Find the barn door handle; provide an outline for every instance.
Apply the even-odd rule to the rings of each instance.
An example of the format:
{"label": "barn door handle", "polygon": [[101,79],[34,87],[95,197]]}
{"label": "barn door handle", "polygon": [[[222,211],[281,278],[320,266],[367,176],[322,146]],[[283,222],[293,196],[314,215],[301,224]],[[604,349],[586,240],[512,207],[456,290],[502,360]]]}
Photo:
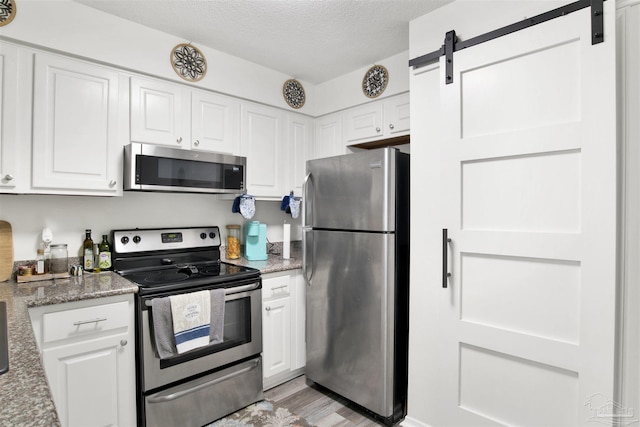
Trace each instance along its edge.
{"label": "barn door handle", "polygon": [[448,247],[451,240],[448,236],[448,229],[442,229],[442,287],[447,289],[448,283],[448,278],[452,275],[448,270]]}

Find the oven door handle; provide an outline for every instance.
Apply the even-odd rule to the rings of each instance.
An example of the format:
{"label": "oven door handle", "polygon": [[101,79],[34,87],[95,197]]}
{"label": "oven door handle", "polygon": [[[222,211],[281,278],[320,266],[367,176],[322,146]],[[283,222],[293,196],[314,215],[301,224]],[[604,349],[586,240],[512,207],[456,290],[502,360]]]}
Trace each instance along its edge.
{"label": "oven door handle", "polygon": [[[257,289],[260,287],[260,283],[252,283],[252,284],[234,287],[225,289],[225,295],[229,295],[239,293],[245,292]],[[145,300],[144,302],[145,306],[150,307],[154,306],[153,305],[153,299],[149,300]]]}
{"label": "oven door handle", "polygon": [[243,374],[257,368],[260,362],[256,359],[252,365],[244,368],[208,382],[200,384],[194,387],[169,394],[155,397],[148,398],[148,403],[162,403],[172,401],[183,397],[187,395],[209,387],[220,383]]}

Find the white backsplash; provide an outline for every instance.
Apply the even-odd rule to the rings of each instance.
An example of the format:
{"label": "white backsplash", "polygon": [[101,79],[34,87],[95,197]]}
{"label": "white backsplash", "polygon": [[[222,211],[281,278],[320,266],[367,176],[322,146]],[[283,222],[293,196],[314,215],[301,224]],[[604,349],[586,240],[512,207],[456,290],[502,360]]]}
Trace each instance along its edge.
{"label": "white backsplash", "polygon": [[[125,192],[124,197],[103,197],[36,195],[0,195],[0,219],[10,222],[13,230],[14,252],[14,260],[34,259],[41,236],[41,232],[44,227],[50,228],[54,236],[53,243],[68,243],[69,256],[78,256],[84,237],[84,230],[90,227],[94,241],[100,241],[102,234],[108,234],[114,229],[197,226],[218,225],[224,237],[226,224],[244,224],[247,220],[238,213],[231,213],[232,199],[221,201],[217,195],[131,192]],[[280,211],[280,201],[265,201],[257,200],[256,205],[256,213],[253,219],[267,224],[267,239],[272,242],[282,241],[283,233],[283,222],[292,223],[291,240],[301,240],[300,218],[293,220],[290,215]]]}

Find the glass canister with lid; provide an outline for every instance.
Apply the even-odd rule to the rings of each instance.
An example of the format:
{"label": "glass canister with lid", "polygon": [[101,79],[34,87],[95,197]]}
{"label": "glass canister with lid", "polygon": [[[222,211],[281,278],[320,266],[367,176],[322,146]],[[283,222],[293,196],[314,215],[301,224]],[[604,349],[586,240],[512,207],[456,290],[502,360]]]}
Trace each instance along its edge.
{"label": "glass canister with lid", "polygon": [[236,225],[232,224],[226,226],[227,230],[227,236],[226,243],[227,241],[226,251],[226,255],[228,259],[236,259],[240,258],[241,251],[240,238],[240,225]]}
{"label": "glass canister with lid", "polygon": [[50,247],[50,273],[56,274],[61,273],[66,273],[69,271],[68,258],[67,244],[52,244]]}

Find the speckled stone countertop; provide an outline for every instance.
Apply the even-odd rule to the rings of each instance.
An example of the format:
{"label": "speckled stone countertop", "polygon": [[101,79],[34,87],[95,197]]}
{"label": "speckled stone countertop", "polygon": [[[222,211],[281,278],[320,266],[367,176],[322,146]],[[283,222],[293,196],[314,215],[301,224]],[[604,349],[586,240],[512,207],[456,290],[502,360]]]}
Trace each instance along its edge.
{"label": "speckled stone countertop", "polygon": [[[52,281],[18,283],[13,279],[0,283],[0,301],[6,301],[7,307],[9,350],[9,372],[0,375],[0,426],[60,426],[31,325],[28,309],[32,307],[113,296],[138,292],[138,286],[111,271]],[[278,242],[270,245],[269,258],[265,261],[249,261],[244,258],[233,260],[227,260],[222,249],[222,260],[230,263],[257,268],[264,274],[302,268],[301,242],[292,242],[289,261],[281,257],[282,244]]]}
{"label": "speckled stone countertop", "polygon": [[239,259],[227,259],[226,256],[225,248],[221,248],[221,260],[230,263],[255,268],[261,271],[262,274],[272,273],[290,270],[299,269],[302,267],[302,245],[300,241],[292,241],[290,249],[290,258],[286,260],[282,258],[282,242],[277,242],[267,245],[269,249],[268,255],[268,259],[263,261],[250,261],[243,257]]}

